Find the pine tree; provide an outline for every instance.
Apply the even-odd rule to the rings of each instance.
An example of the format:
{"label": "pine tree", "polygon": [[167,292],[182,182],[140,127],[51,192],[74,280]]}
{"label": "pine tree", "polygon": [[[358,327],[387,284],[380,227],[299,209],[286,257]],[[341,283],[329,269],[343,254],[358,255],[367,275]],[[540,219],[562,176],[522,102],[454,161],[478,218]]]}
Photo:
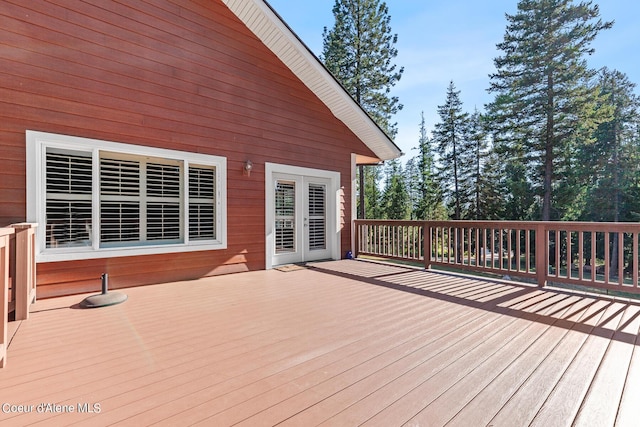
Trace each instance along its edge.
{"label": "pine tree", "polygon": [[485,178],[484,170],[488,152],[487,132],[483,117],[476,108],[473,114],[469,117],[469,123],[467,139],[471,150],[468,156],[469,160],[474,166],[469,168],[469,175],[467,178],[471,186],[471,196],[469,212],[469,217],[479,220],[486,219],[487,208],[485,210],[483,195],[485,187],[488,187],[489,183]]}
{"label": "pine tree", "polygon": [[361,167],[358,173],[364,173],[364,193],[366,196],[364,199],[364,212],[366,215],[361,219],[378,219],[383,218],[382,199],[383,194],[379,184],[382,179],[382,171],[380,167],[374,166]]}
{"label": "pine tree", "polygon": [[504,40],[496,46],[505,54],[494,60],[497,72],[491,76],[490,91],[496,93],[496,100],[489,106],[494,124],[500,129],[499,137],[514,155],[524,153],[525,170],[542,200],[541,218],[548,221],[552,216],[553,188],[559,174],[556,168],[563,163],[567,165],[571,160],[577,142],[586,143],[597,125],[605,119],[605,111],[596,108],[599,96],[599,90],[589,83],[595,72],[587,67],[585,56],[594,52],[590,45],[600,31],[611,27],[613,22],[604,22],[599,18],[599,8],[590,1],[575,4],[570,0],[519,0],[516,15],[506,15],[508,22]]}
{"label": "pine tree", "polygon": [[434,154],[432,146],[432,142],[428,137],[425,123],[424,114],[422,111],[419,131],[418,154],[415,161],[417,172],[417,195],[416,202],[414,206],[415,218],[428,220],[439,219],[445,219],[438,216],[442,211],[442,192],[438,183],[436,174]]}
{"label": "pine tree", "polygon": [[[378,0],[336,0],[333,9],[335,23],[331,30],[324,28],[323,35],[323,51],[321,58],[327,68],[381,128],[392,138],[397,134],[397,124],[392,122],[393,115],[402,108],[398,98],[390,95],[391,89],[401,79],[403,68],[398,69],[393,61],[397,54],[396,44],[397,36],[391,32],[389,12],[385,2]],[[359,171],[359,218],[372,217],[366,206],[374,206],[377,202],[367,190],[374,189],[379,183],[370,181],[380,174],[371,171],[372,167],[360,166]]]}
{"label": "pine tree", "polygon": [[387,134],[394,138],[397,131],[396,124],[391,122],[394,114],[402,108],[398,98],[390,95],[391,88],[401,79],[403,68],[398,69],[393,61],[397,54],[397,35],[391,33],[389,10],[386,3],[379,0],[336,0],[333,10],[335,21],[334,27],[329,31],[325,26],[323,34],[323,52],[321,57],[329,70],[344,86],[352,96]]}
{"label": "pine tree", "polygon": [[462,103],[459,96],[461,91],[456,91],[454,83],[450,82],[447,91],[445,104],[438,106],[438,112],[441,122],[436,124],[433,134],[433,141],[436,145],[436,149],[439,156],[440,169],[439,174],[441,186],[444,194],[453,204],[454,212],[453,218],[457,220],[462,219],[462,208],[468,201],[468,189],[464,177],[468,176],[469,166],[469,146],[467,138],[468,114],[462,111]]}
{"label": "pine tree", "polygon": [[409,219],[411,209],[410,208],[409,194],[405,185],[402,166],[398,160],[394,159],[386,163],[386,184],[382,199],[382,205],[383,213],[380,218],[388,219],[401,220]]}
{"label": "pine tree", "polygon": [[417,214],[420,201],[420,172],[417,163],[417,158],[410,158],[406,163],[404,170],[404,181],[408,194],[410,209],[410,219],[414,220],[418,218]]}
{"label": "pine tree", "polygon": [[479,200],[478,213],[478,219],[487,220],[496,220],[513,219],[507,218],[506,209],[509,197],[509,193],[506,183],[505,162],[494,149],[489,149],[485,156],[482,171]]}
{"label": "pine tree", "polygon": [[[640,152],[640,148],[634,138],[639,118],[640,99],[634,92],[635,84],[631,83],[626,75],[618,71],[604,68],[599,73],[598,82],[604,94],[604,106],[609,107],[612,113],[611,120],[600,124],[595,134],[596,138],[592,145],[583,147],[580,163],[582,175],[589,178],[584,191],[585,197],[583,219],[593,221],[630,221],[637,220],[631,212],[639,210],[640,206],[636,198],[637,194],[635,180],[635,173]],[[614,239],[612,243],[611,266],[618,264],[618,234],[614,234]]]}

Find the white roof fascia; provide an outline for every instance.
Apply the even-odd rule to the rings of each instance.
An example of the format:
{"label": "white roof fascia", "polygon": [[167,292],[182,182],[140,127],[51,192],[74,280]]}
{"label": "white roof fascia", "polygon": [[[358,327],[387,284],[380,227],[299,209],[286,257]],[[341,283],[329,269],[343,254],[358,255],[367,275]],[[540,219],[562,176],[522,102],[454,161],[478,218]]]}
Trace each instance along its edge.
{"label": "white roof fascia", "polygon": [[342,122],[368,147],[376,154],[380,160],[390,160],[398,157],[402,154],[400,150],[386,134],[336,80],[320,61],[304,44],[264,0],[222,0],[231,11],[277,56],[331,111]]}

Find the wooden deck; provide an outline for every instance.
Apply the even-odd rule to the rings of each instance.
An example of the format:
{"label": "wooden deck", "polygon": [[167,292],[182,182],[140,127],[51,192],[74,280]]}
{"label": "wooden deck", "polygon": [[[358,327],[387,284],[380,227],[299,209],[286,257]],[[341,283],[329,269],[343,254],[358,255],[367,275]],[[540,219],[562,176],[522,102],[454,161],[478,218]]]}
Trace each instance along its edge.
{"label": "wooden deck", "polygon": [[632,426],[640,421],[640,304],[627,301],[609,299],[359,261],[317,263],[287,272],[272,270],[237,274],[199,280],[127,289],[128,301],[118,306],[87,310],[74,307],[83,297],[68,297],[36,302],[30,320],[21,323],[9,347],[7,368],[0,370],[0,425],[126,425],[209,426],[240,425],[345,426],[444,425],[467,426]]}

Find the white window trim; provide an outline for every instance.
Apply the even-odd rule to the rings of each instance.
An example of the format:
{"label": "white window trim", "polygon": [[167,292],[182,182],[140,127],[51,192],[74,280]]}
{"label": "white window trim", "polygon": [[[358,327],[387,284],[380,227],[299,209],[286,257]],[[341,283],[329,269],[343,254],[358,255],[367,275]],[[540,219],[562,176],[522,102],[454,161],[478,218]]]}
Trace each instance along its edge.
{"label": "white window trim", "polygon": [[[145,255],[192,251],[227,249],[227,166],[225,157],[208,155],[85,138],[27,130],[26,134],[27,206],[27,221],[42,224],[36,230],[36,262],[49,262]],[[184,235],[184,243],[110,248],[99,248],[98,227],[93,228],[93,247],[47,248],[45,244],[46,222],[46,177],[45,173],[46,151],[49,147],[92,153],[94,169],[99,168],[99,151],[107,151],[138,156],[146,156],[184,161],[183,172],[188,183],[189,164],[216,167],[216,240],[189,242],[188,225]],[[99,205],[99,180],[93,180],[93,207]],[[188,213],[189,194],[188,190],[183,192],[183,203]],[[93,220],[96,224],[100,216],[98,210],[93,208]]]}

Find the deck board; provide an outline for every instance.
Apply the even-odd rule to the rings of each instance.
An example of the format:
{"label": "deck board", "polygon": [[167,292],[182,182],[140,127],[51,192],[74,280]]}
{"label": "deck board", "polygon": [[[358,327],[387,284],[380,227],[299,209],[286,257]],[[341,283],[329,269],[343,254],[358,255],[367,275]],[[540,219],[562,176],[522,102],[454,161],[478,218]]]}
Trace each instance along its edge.
{"label": "deck board", "polygon": [[[534,371],[499,410],[492,414],[484,411],[478,413],[472,410],[463,412],[463,418],[478,416],[481,420],[488,414],[494,417],[486,424],[491,425],[529,425],[544,402],[545,398],[549,395],[588,336],[586,333],[576,331],[574,327],[581,323],[576,323],[571,327],[570,321],[574,320],[578,322],[583,318],[588,317],[606,303],[599,304],[584,300],[581,304],[576,304],[579,309],[572,312],[570,316],[566,316],[566,333],[563,338],[541,363],[536,367]],[[494,396],[488,396],[484,399],[490,399]]]}
{"label": "deck board", "polygon": [[[445,334],[439,339],[430,343],[430,353],[424,355],[416,366],[407,366],[401,371],[394,369],[395,378],[391,381],[384,383],[376,375],[356,385],[350,390],[346,390],[335,396],[332,400],[345,399],[341,395],[346,392],[350,394],[352,406],[341,415],[329,421],[335,425],[353,425],[367,420],[363,417],[371,415],[372,408],[383,408],[403,396],[425,377],[432,375],[434,370],[457,358],[462,358],[474,345],[478,346],[482,341],[492,334],[497,335],[497,319],[488,315],[480,318],[472,319],[465,323],[458,323],[455,330]],[[315,412],[321,417],[331,413],[325,409],[332,406],[332,401],[328,401],[321,412],[322,405],[304,413],[300,419],[300,424],[305,424],[307,417]],[[365,399],[357,400],[365,395]]]}
{"label": "deck board", "polygon": [[[357,261],[313,262],[307,268],[289,272],[263,271],[121,290],[130,298],[122,305],[85,311],[75,308],[82,296],[37,301],[29,320],[21,323],[9,348],[7,368],[0,370],[0,403],[31,405],[50,403],[72,405],[75,413],[0,413],[1,425],[85,425],[94,427],[110,425],[321,425],[518,425],[631,425],[640,415],[638,410],[640,363],[640,303],[435,272],[394,265]],[[78,413],[78,404],[100,403],[100,413]]]}
{"label": "deck board", "polygon": [[632,426],[638,423],[640,419],[640,405],[637,404],[640,402],[640,381],[636,380],[640,377],[640,331],[637,332],[636,338],[632,356],[630,363],[624,390],[623,395],[621,400],[615,425],[619,427],[626,426]]}
{"label": "deck board", "polygon": [[610,303],[601,312],[601,316],[595,326],[594,331],[600,329],[605,330],[604,334],[590,334],[585,343],[579,351],[547,400],[532,422],[533,426],[565,425],[569,426],[573,424],[595,375],[597,372],[608,345],[622,317],[621,304]]}
{"label": "deck board", "polygon": [[528,340],[531,344],[527,347],[520,344],[515,340],[508,343],[503,349],[506,356],[498,357],[494,356],[461,381],[452,386],[435,401],[412,419],[410,423],[419,423],[428,420],[437,424],[444,424],[448,422],[453,425],[463,426],[476,425],[486,425],[497,411],[524,382],[556,346],[565,334],[565,330],[540,323],[528,328],[521,338]]}
{"label": "deck board", "polygon": [[636,340],[632,338],[633,335],[637,336],[640,325],[640,317],[637,310],[626,309],[622,315],[621,325],[614,334],[610,342],[586,397],[575,423],[576,426],[591,426],[595,425],[614,426],[618,410],[612,405],[600,405],[599,402],[620,402],[626,379],[635,377],[628,376],[628,369],[633,353]]}

